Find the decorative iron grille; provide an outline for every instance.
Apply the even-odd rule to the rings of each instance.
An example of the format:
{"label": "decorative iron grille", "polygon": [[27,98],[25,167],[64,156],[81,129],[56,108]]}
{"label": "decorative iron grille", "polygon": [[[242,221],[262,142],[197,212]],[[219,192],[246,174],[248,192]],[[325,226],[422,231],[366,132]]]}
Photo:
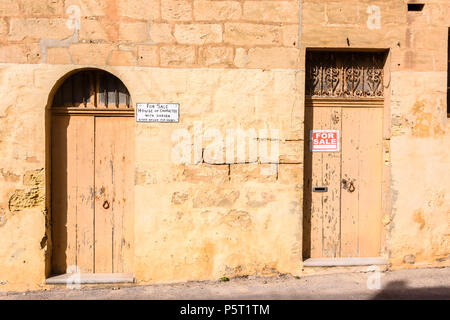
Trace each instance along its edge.
{"label": "decorative iron grille", "polygon": [[306,55],[306,95],[312,97],[359,98],[383,98],[383,68],[386,55],[382,52],[334,52],[308,51]]}

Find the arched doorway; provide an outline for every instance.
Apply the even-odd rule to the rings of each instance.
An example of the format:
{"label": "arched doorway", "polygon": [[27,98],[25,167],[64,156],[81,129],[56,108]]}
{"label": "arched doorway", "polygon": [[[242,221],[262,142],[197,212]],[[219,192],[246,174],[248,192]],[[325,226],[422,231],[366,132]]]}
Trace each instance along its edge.
{"label": "arched doorway", "polygon": [[118,78],[107,72],[95,69],[86,69],[72,74],[63,82],[54,95],[51,110],[51,144],[52,236],[52,274],[72,273],[76,270],[82,273],[133,273],[133,254],[134,156],[134,111],[128,90]]}

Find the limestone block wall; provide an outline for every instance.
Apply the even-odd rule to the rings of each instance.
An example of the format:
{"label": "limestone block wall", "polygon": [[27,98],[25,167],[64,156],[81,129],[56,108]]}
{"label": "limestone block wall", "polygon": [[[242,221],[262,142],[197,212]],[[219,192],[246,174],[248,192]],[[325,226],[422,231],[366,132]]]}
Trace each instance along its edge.
{"label": "limestone block wall", "polygon": [[[301,260],[302,142],[303,118],[298,93],[303,85],[302,73],[297,70],[299,58],[298,40],[299,2],[295,1],[91,0],[39,1],[5,0],[0,3],[0,47],[2,112],[0,145],[2,150],[1,203],[2,262],[0,269],[0,290],[17,290],[41,288],[50,272],[49,263],[52,241],[50,231],[48,138],[49,130],[47,109],[56,83],[68,72],[82,67],[100,67],[118,76],[128,88],[134,101],[178,102],[181,106],[181,120],[179,124],[136,125],[136,179],[135,202],[135,272],[139,282],[154,281],[206,279],[252,273],[296,272]],[[282,162],[273,164],[258,157],[246,160],[242,163],[213,161],[202,156],[208,140],[200,148],[200,157],[188,164],[173,164],[171,151],[176,143],[170,137],[175,130],[184,129],[194,136],[194,123],[200,123],[200,136],[212,128],[225,135],[227,130],[278,130],[276,141],[280,147]],[[261,137],[270,144],[271,136],[252,136],[258,146]],[[265,168],[269,175],[260,175]]]}
{"label": "limestone block wall", "polygon": [[299,0],[276,1],[232,0],[227,1],[195,0],[48,0],[39,1],[4,0],[0,5],[0,62],[31,63],[108,65],[183,68],[190,67],[251,68],[298,68],[298,43]]}

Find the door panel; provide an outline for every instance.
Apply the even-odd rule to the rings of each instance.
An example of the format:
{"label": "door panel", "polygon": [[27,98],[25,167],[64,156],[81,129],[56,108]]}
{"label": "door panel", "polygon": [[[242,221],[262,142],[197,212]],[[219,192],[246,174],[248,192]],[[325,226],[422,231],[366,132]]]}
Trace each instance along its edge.
{"label": "door panel", "polygon": [[94,143],[92,134],[94,121],[92,117],[53,116],[52,155],[52,219],[53,227],[53,271],[59,273],[65,273],[69,267],[78,265],[82,272],[93,272],[93,217],[94,213],[93,202],[93,177]]}
{"label": "door panel", "polygon": [[360,161],[359,165],[360,169],[359,174],[359,191],[359,253],[361,257],[371,257],[380,255],[381,239],[381,200],[382,196],[381,192],[382,180],[382,109],[378,108],[369,108],[365,109],[361,109],[361,118],[360,123],[361,127],[360,134],[360,151],[359,155]]}
{"label": "door panel", "polygon": [[[322,163],[323,185],[328,187],[328,191],[323,193],[323,251],[322,256],[327,257],[338,257],[340,253],[340,193],[341,163],[341,152],[322,152]],[[332,130],[341,130],[341,108],[328,108],[323,111],[324,123],[323,129]]]}
{"label": "door panel", "polygon": [[[305,223],[309,223],[310,243],[310,258],[326,257],[370,257],[379,256],[380,252],[381,222],[381,192],[382,122],[383,108],[346,107],[307,107],[305,125],[308,142],[305,152],[305,173],[311,177],[309,181],[305,178],[305,215],[310,214],[310,218],[304,219]],[[310,152],[309,143],[309,133],[311,129],[318,130],[339,130],[341,141],[340,152]],[[322,193],[312,191],[313,186],[327,186],[329,191]]]}
{"label": "door panel", "polygon": [[[361,110],[358,108],[344,108],[342,114],[342,129],[341,133],[342,163],[342,179],[350,180],[354,178],[359,179],[360,161],[359,157],[360,139],[360,124]],[[341,257],[359,257],[359,197],[360,187],[358,186],[352,193],[342,189],[341,196]]]}
{"label": "door panel", "polygon": [[[321,257],[323,254],[323,193],[313,193],[311,195],[311,257]],[[311,188],[315,186],[324,186],[323,175],[323,152],[311,153]],[[323,129],[326,125],[326,118],[327,114],[325,109],[321,110],[312,110],[314,111],[312,115],[313,119],[313,128]]]}
{"label": "door panel", "polygon": [[[328,188],[328,191],[324,193],[318,192],[312,192],[311,199],[311,231],[312,235],[311,248],[311,257],[339,257],[340,243],[339,239],[340,235],[340,153],[322,152],[315,152],[311,154],[312,180],[311,191],[313,187],[323,186]],[[315,108],[313,111],[313,128],[316,130],[341,130],[341,108]]]}
{"label": "door panel", "polygon": [[134,181],[133,166],[133,119],[124,117],[96,117],[95,140],[95,183],[96,187],[95,208],[95,272],[131,272],[133,254],[132,249],[132,232],[133,188]]}
{"label": "door panel", "polygon": [[80,273],[118,273],[133,272],[133,208],[134,198],[133,194],[134,180],[134,120],[129,117],[111,117],[55,115],[52,119],[52,208],[53,247],[52,268],[54,273],[63,273],[76,271],[70,266],[78,266]]}

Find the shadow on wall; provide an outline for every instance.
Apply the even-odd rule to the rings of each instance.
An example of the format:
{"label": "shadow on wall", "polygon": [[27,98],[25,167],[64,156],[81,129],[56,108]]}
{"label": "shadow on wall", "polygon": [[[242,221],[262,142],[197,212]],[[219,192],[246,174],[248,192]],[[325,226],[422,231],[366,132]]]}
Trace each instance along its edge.
{"label": "shadow on wall", "polygon": [[412,287],[408,287],[406,281],[400,280],[402,281],[391,281],[380,290],[379,293],[373,296],[371,300],[432,300],[437,299],[450,300],[450,287],[441,286],[441,287],[416,288]]}

